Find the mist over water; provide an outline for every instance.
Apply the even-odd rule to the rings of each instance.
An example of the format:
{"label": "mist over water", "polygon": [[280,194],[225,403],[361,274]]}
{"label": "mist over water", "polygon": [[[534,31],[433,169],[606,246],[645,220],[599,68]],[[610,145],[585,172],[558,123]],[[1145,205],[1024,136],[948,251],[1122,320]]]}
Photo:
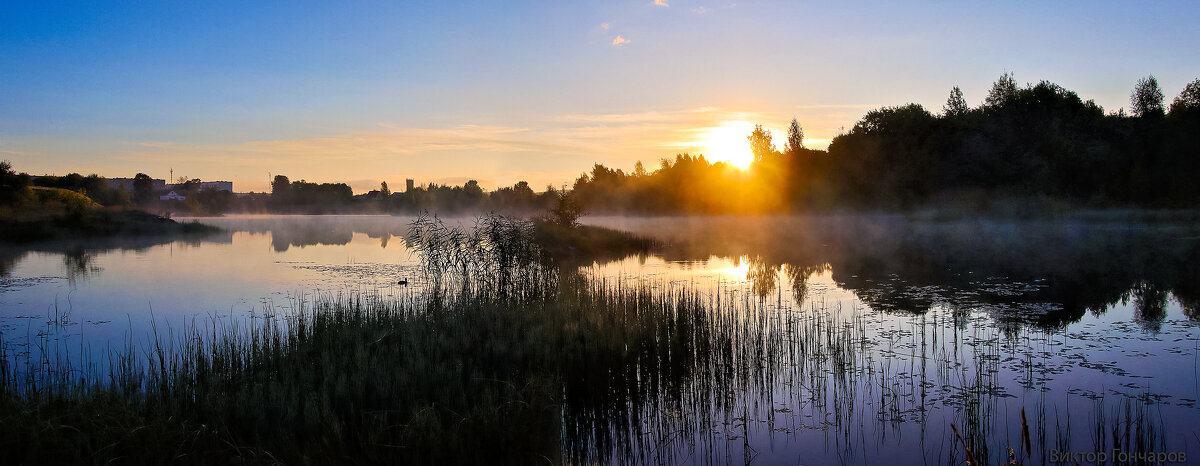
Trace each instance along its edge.
{"label": "mist over water", "polygon": [[[563,392],[563,454],[576,460],[697,462],[946,463],[962,459],[964,446],[997,462],[1007,458],[1006,446],[1022,451],[1022,407],[1031,433],[1030,463],[1045,462],[1047,451],[1100,451],[1141,442],[1154,451],[1200,452],[1195,426],[1200,424],[1200,325],[1200,228],[1185,223],[1076,219],[1054,221],[914,220],[899,216],[815,216],[811,217],[593,217],[584,222],[628,231],[662,241],[659,251],[565,270],[605,289],[646,289],[716,309],[698,320],[729,348],[707,348],[699,339],[675,349],[690,354],[688,366],[654,365],[647,361],[674,360],[655,353],[568,371]],[[424,293],[428,284],[406,243],[411,218],[386,216],[234,216],[201,220],[228,232],[197,240],[109,244],[50,245],[0,251],[0,331],[32,358],[44,349],[117,346],[130,335],[138,343],[149,339],[152,313],[160,328],[182,328],[190,322],[233,322],[284,313],[323,294],[375,292],[384,299]],[[449,224],[471,225],[474,218],[453,218]],[[47,332],[48,321],[64,323]]]}

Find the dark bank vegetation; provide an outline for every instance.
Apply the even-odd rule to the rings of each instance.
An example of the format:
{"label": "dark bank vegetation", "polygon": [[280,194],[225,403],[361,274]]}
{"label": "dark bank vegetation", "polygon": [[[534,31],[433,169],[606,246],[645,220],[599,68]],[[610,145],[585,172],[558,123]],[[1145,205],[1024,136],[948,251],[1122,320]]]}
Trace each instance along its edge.
{"label": "dark bank vegetation", "polygon": [[0,242],[24,242],[128,236],[203,234],[214,232],[215,228],[194,223],[183,224],[130,207],[122,191],[109,190],[103,179],[95,176],[83,177],[77,175],[59,178],[41,177],[35,186],[28,175],[15,173],[7,162],[0,162]]}

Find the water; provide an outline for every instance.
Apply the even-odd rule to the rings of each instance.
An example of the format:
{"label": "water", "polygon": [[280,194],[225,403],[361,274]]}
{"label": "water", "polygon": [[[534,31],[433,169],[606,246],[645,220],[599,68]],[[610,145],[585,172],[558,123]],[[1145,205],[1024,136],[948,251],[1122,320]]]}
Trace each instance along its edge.
{"label": "water", "polygon": [[[741,350],[762,346],[786,357],[764,361],[729,393],[706,399],[703,374],[679,382],[678,393],[654,391],[655,402],[566,396],[564,414],[626,407],[641,428],[612,424],[604,428],[627,440],[609,445],[616,455],[656,462],[855,463],[945,463],[963,459],[964,446],[1000,462],[1011,446],[1022,459],[1021,408],[1032,432],[1030,463],[1046,462],[1051,451],[1111,451],[1114,427],[1122,444],[1139,437],[1137,427],[1152,428],[1150,450],[1200,455],[1200,270],[1200,227],[1169,223],[1127,223],[1103,219],[1030,222],[912,221],[899,217],[687,218],[592,218],[590,222],[663,239],[662,253],[584,266],[581,272],[595,280],[665,289],[689,288],[742,314],[740,321],[775,329],[781,339],[745,345]],[[21,352],[34,357],[48,348],[119,347],[128,337],[145,342],[157,324],[161,334],[198,322],[229,322],[283,312],[322,293],[376,292],[386,297],[420,293],[425,286],[404,240],[411,218],[370,216],[266,216],[201,219],[228,232],[186,241],[156,240],[111,244],[58,244],[0,251],[0,332]],[[637,392],[650,382],[634,377]]]}

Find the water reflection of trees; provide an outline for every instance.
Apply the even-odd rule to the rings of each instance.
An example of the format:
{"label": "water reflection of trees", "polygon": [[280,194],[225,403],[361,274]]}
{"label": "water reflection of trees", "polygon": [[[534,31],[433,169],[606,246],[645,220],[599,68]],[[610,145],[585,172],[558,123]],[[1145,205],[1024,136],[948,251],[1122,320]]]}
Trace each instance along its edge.
{"label": "water reflection of trees", "polygon": [[64,252],[63,257],[63,261],[67,277],[70,284],[74,285],[79,280],[84,279],[99,274],[103,269],[95,264],[95,252],[93,251],[81,248],[74,248]]}
{"label": "water reflection of trees", "polygon": [[1127,292],[1128,299],[1132,301],[1134,313],[1134,319],[1146,329],[1154,331],[1160,331],[1162,322],[1166,318],[1167,310],[1168,292],[1159,288],[1156,284],[1143,282],[1137,284]]}
{"label": "water reflection of trees", "polygon": [[96,276],[104,270],[95,263],[98,256],[109,251],[143,251],[153,247],[174,243],[179,246],[196,247],[208,243],[232,243],[232,236],[231,232],[218,232],[197,236],[180,237],[166,236],[116,237],[80,240],[33,243],[16,247],[0,247],[0,277],[7,277],[14,267],[31,252],[42,252],[62,256],[63,269],[64,273],[71,284]]}
{"label": "water reflection of trees", "polygon": [[16,265],[18,263],[27,255],[28,251],[21,249],[6,247],[0,248],[0,278],[7,277],[9,276]]}
{"label": "water reflection of trees", "polygon": [[362,233],[373,239],[379,239],[381,248],[387,248],[393,237],[406,238],[411,218],[387,216],[272,216],[270,217],[234,217],[210,219],[205,222],[233,231],[260,234],[270,234],[272,247],[276,252],[284,252],[293,247],[304,247],[314,245],[345,245],[351,242],[355,233]]}
{"label": "water reflection of trees", "polygon": [[[821,217],[734,217],[667,219],[601,219],[597,222],[663,240],[665,245],[658,254],[672,262],[704,261],[713,256],[749,261],[746,277],[754,292],[763,297],[783,286],[799,301],[807,296],[810,275],[829,271],[840,286],[856,293],[870,308],[892,312],[924,313],[934,306],[987,310],[1004,322],[1054,327],[1079,320],[1088,313],[1097,314],[1124,302],[1134,303],[1147,326],[1165,317],[1165,296],[1173,296],[1190,318],[1200,317],[1200,272],[1193,265],[1200,256],[1195,227],[1166,224],[1132,224],[1098,221],[999,222],[982,220],[960,221],[913,221],[897,216],[829,216]],[[281,252],[295,246],[348,244],[356,233],[365,234],[387,248],[394,236],[407,240],[410,218],[385,216],[280,216],[220,218],[208,221],[231,230],[271,234],[273,249]],[[447,220],[467,224],[475,219],[465,218]],[[1130,299],[1135,295],[1153,300]]]}
{"label": "water reflection of trees", "polygon": [[708,221],[614,220],[614,225],[665,240],[664,259],[671,261],[700,261],[711,257],[746,258],[750,261],[746,279],[761,297],[773,291],[785,277],[796,300],[803,300],[807,292],[807,278],[813,273],[829,270],[839,286],[852,291],[870,308],[892,312],[923,313],[935,306],[987,310],[1003,322],[1055,327],[1081,319],[1086,313],[1099,314],[1120,303],[1133,303],[1138,320],[1150,330],[1165,318],[1170,296],[1175,298],[1187,316],[1196,319],[1200,292],[1200,274],[1194,264],[1200,259],[1200,244],[1193,227],[1170,224],[1129,224],[1110,222],[992,222],[988,221],[914,222],[896,216],[804,218],[721,218]]}

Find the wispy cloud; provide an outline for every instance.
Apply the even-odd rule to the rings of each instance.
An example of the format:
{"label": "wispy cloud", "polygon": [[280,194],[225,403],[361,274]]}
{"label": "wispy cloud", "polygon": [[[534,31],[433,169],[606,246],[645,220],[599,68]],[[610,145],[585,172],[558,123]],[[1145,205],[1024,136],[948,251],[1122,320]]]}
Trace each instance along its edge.
{"label": "wispy cloud", "polygon": [[613,39],[611,43],[615,46],[622,46],[626,44],[631,42],[630,40],[623,38],[620,34]]}
{"label": "wispy cloud", "polygon": [[812,105],[799,105],[794,108],[800,109],[875,109],[884,106],[880,104],[814,104]]}
{"label": "wispy cloud", "polygon": [[49,154],[41,152],[22,150],[11,149],[0,147],[0,155],[8,156],[21,157],[43,157]]}
{"label": "wispy cloud", "polygon": [[674,112],[635,112],[631,113],[578,114],[570,114],[559,117],[560,120],[565,121],[589,122],[596,123],[619,124],[649,123],[656,122],[669,122],[678,121],[680,117],[678,113]]}
{"label": "wispy cloud", "polygon": [[615,113],[581,114],[569,114],[558,117],[559,121],[574,122],[585,122],[615,125],[641,125],[661,123],[674,127],[682,127],[704,125],[715,121],[735,119],[735,120],[760,119],[765,116],[755,113],[726,111],[714,106],[707,106],[690,109]]}
{"label": "wispy cloud", "polygon": [[712,10],[704,6],[700,6],[698,7],[693,9],[692,11],[697,14],[705,14],[711,12]]}
{"label": "wispy cloud", "polygon": [[669,5],[668,0],[654,0],[653,4],[657,6],[668,7]]}
{"label": "wispy cloud", "polygon": [[610,23],[602,23],[600,27],[605,30],[609,30],[611,26]]}

